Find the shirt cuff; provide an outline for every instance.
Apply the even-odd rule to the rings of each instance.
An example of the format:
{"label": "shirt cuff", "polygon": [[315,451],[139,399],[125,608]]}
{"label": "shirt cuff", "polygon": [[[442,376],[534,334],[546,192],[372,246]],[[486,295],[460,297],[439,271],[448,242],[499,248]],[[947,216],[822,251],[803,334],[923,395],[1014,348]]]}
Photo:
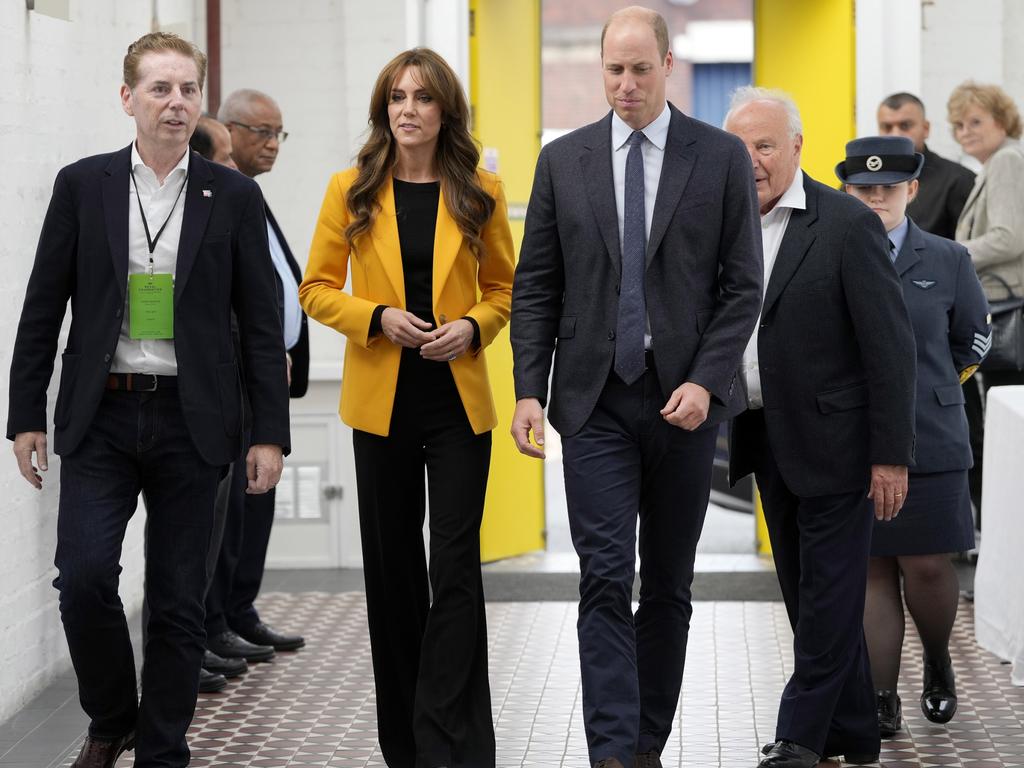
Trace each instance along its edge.
{"label": "shirt cuff", "polygon": [[473,327],[473,336],[471,346],[474,349],[479,349],[481,342],[480,329],[476,320],[470,316],[464,316],[462,319],[469,321]]}
{"label": "shirt cuff", "polygon": [[382,317],[384,310],[389,307],[386,305],[378,305],[373,312],[370,323],[368,336],[371,337],[378,335],[382,332]]}

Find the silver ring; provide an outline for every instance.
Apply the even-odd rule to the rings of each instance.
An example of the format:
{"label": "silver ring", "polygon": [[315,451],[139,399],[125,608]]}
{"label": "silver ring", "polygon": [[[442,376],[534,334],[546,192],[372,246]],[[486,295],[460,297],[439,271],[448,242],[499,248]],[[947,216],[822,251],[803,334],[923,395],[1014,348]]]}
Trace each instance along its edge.
{"label": "silver ring", "polygon": [[457,358],[457,354],[453,354],[449,356],[448,360],[451,361],[455,360]]}

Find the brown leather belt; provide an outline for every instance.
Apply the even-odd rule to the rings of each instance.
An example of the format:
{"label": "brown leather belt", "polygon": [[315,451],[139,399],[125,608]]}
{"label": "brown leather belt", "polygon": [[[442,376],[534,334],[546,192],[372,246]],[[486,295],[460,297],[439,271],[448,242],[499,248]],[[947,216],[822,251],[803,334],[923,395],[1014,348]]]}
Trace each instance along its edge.
{"label": "brown leather belt", "polygon": [[106,381],[106,389],[111,390],[143,392],[154,391],[159,388],[164,389],[177,387],[177,377],[161,375],[126,373],[110,373]]}

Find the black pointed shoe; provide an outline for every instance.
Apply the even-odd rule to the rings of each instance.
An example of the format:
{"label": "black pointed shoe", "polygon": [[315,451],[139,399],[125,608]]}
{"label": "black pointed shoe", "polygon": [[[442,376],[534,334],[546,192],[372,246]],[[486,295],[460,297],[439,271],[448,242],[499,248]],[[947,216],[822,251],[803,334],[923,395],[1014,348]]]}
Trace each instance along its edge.
{"label": "black pointed shoe", "polygon": [[274,657],[275,649],[269,645],[254,644],[247,641],[231,630],[225,631],[207,638],[207,649],[217,655],[224,658],[242,658],[251,663],[268,661]]}
{"label": "black pointed shoe", "polygon": [[758,768],[814,768],[819,764],[820,756],[811,750],[789,741],[779,740],[773,744],[765,745],[761,752],[767,756],[759,762]]}
{"label": "black pointed shoe", "polygon": [[902,719],[901,700],[894,690],[878,690],[876,694],[876,707],[880,736],[884,738],[890,738],[902,728]]}
{"label": "black pointed shoe", "polygon": [[248,642],[262,646],[270,646],[276,651],[294,651],[306,646],[303,636],[286,634],[278,631],[262,622],[258,622],[252,626],[238,630],[238,635]]}
{"label": "black pointed shoe", "polygon": [[948,723],[953,717],[957,710],[957,698],[954,672],[948,654],[944,662],[935,662],[926,658],[924,664],[923,691],[920,698],[921,711],[929,721],[941,724]]}
{"label": "black pointed shoe", "polygon": [[245,674],[248,670],[248,665],[245,659],[240,657],[234,658],[229,658],[221,657],[209,650],[206,650],[203,657],[202,668],[210,672],[222,675],[226,678],[233,678]]}

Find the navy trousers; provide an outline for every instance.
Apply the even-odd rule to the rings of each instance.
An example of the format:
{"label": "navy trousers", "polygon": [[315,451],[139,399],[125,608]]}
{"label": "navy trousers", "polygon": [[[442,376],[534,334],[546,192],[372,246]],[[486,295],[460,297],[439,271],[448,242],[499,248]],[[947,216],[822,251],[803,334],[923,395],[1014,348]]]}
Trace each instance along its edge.
{"label": "navy trousers", "polygon": [[[565,482],[570,527],[581,570],[578,627],[585,725],[591,762],[614,756],[629,768],[636,752],[662,752],[669,736],[680,693],[691,613],[691,587],[695,554],[708,503],[717,429],[689,432],[666,423],[659,412],[667,400],[659,386],[651,360],[648,371],[635,383],[627,386],[612,372],[593,412],[579,433],[562,439]],[[632,611],[638,519],[641,586],[638,611]]]}
{"label": "navy trousers", "polygon": [[[207,558],[214,530],[213,507],[221,470],[202,461],[185,426],[175,388],[146,393],[106,391],[92,426],[75,452],[62,457],[56,562],[60,610],[77,679],[81,704],[90,719],[89,733],[98,738],[116,738],[135,730],[137,768],[178,768],[190,762],[185,736],[194,713],[205,637],[203,600],[207,582]],[[121,549],[126,527],[135,510],[140,491],[147,499],[146,586],[149,614],[142,678],[142,696],[139,702],[134,660],[125,615],[118,593]]]}
{"label": "navy trousers", "polygon": [[763,506],[777,573],[794,636],[794,671],[783,692],[778,715],[776,738],[792,741],[825,756],[879,753],[880,743],[874,691],[863,629],[863,619],[868,562],[874,517],[872,500],[867,499],[868,483],[866,467],[865,488],[853,492],[814,497],[798,497],[789,490],[780,474],[767,438],[762,411],[745,413],[751,428],[751,439],[757,442],[755,475]]}
{"label": "navy trousers", "polygon": [[206,601],[206,631],[208,636],[218,635],[229,628],[245,634],[261,620],[253,603],[260,591],[275,509],[275,491],[257,495],[247,494],[246,458],[250,444],[247,438],[241,455],[231,466],[227,476],[222,481],[221,493],[226,496],[223,533]]}

